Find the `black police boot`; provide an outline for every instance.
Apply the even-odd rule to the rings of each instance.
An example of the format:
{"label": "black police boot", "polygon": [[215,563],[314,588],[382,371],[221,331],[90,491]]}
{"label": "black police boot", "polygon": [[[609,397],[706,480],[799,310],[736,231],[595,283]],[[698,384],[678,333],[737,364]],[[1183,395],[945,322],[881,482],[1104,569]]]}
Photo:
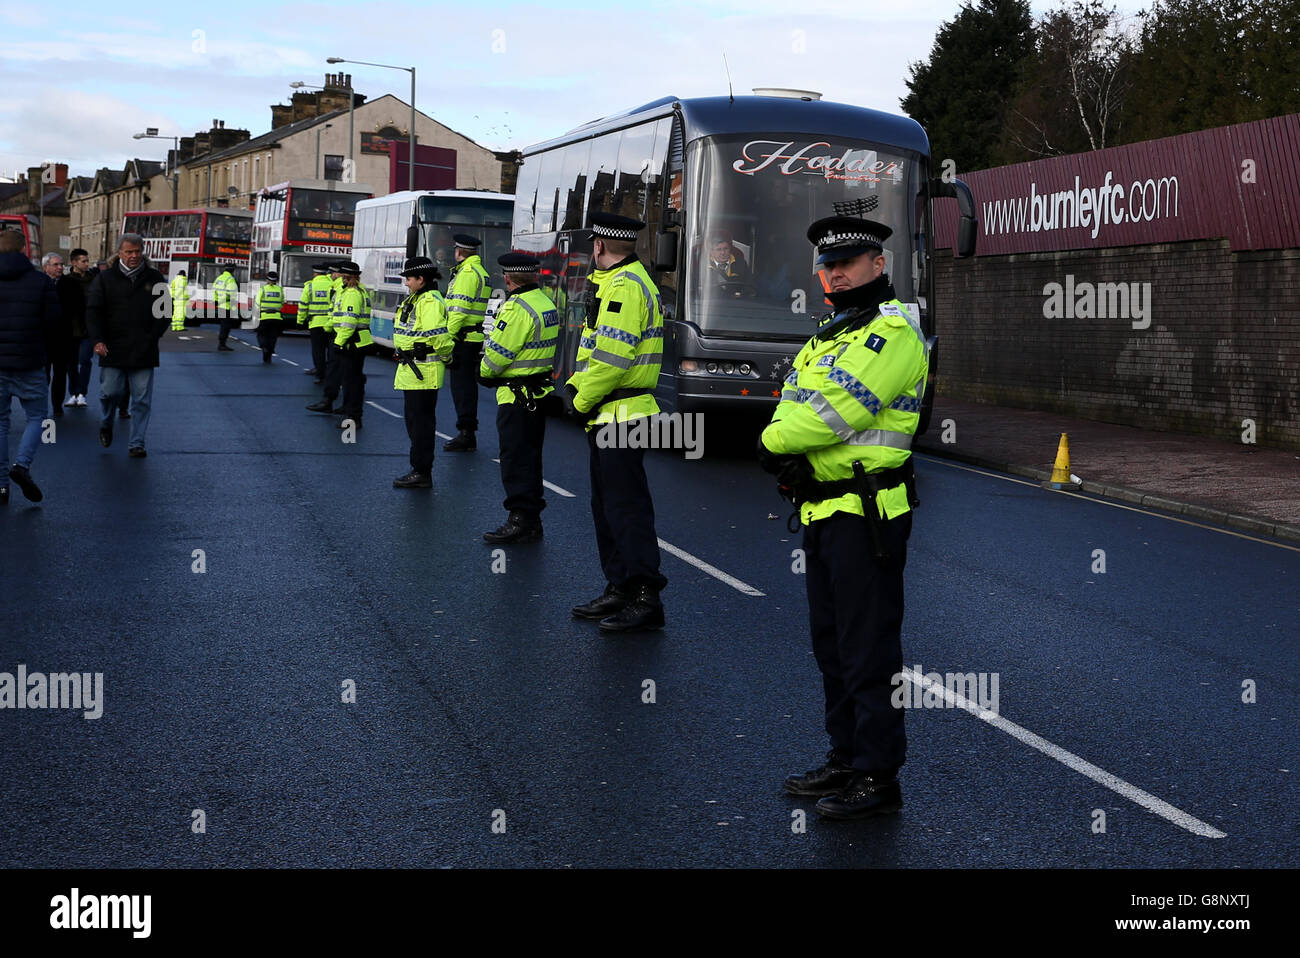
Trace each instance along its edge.
{"label": "black police boot", "polygon": [[801,775],[787,777],[784,782],[784,790],[789,794],[805,796],[819,796],[832,795],[842,790],[856,774],[856,770],[851,766],[849,756],[832,749],[827,754],[827,762],[818,768],[810,770]]}
{"label": "black police boot", "polygon": [[575,607],[571,610],[573,617],[587,619],[603,619],[622,610],[626,606],[630,599],[629,593],[622,591],[612,584],[607,584],[606,588],[601,595],[587,603]]}
{"label": "black police boot", "polygon": [[890,774],[875,774],[857,771],[847,785],[836,794],[821,798],[813,809],[824,817],[836,820],[855,820],[882,814],[897,813],[902,807],[901,791],[896,777]]}
{"label": "black police boot", "polygon": [[306,409],[310,411],[322,413],[334,413],[334,409],[332,401],[324,399],[315,403],[307,405]]}
{"label": "black police boot", "polygon": [[476,443],[475,432],[462,430],[458,434],[458,435],[444,444],[443,449],[448,452],[471,451],[476,450]]}
{"label": "black police boot", "polygon": [[43,493],[30,475],[28,468],[14,463],[9,469],[9,478],[18,486],[29,501],[38,502],[43,499]]}
{"label": "black police boot", "polygon": [[618,612],[600,621],[599,627],[602,632],[621,632],[644,631],[658,629],[664,627],[664,611],[657,592],[653,587],[643,585],[637,588],[631,595],[627,604]]}
{"label": "black police boot", "polygon": [[493,532],[484,533],[482,537],[484,541],[493,544],[528,543],[539,541],[543,536],[542,524],[539,519],[519,512],[511,512],[506,522]]}
{"label": "black police boot", "polygon": [[263,356],[262,362],[265,364],[272,364],[272,353],[264,351]]}
{"label": "black police boot", "polygon": [[234,351],[233,347],[229,347],[226,343],[222,342],[217,346],[217,351]]}
{"label": "black police boot", "polygon": [[412,469],[409,473],[393,480],[393,486],[396,488],[432,488],[433,486],[431,475],[427,473],[422,473],[417,470]]}

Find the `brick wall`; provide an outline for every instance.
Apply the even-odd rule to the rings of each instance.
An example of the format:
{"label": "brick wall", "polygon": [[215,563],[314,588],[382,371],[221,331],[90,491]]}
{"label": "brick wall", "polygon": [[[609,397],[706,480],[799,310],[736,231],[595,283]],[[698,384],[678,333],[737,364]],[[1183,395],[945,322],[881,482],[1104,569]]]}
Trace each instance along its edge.
{"label": "brick wall", "polygon": [[[955,262],[947,249],[936,257],[940,396],[1057,412],[1081,418],[1242,441],[1243,419],[1254,419],[1257,444],[1300,450],[1300,249],[1232,252],[1227,240],[983,257]],[[1068,276],[1074,277],[1076,306],[1082,284],[1149,283],[1148,329],[1133,328],[1133,302],[1126,316],[1045,318],[1048,284],[1060,284],[1062,303]],[[1114,291],[1100,297],[1108,311],[1123,305]]]}

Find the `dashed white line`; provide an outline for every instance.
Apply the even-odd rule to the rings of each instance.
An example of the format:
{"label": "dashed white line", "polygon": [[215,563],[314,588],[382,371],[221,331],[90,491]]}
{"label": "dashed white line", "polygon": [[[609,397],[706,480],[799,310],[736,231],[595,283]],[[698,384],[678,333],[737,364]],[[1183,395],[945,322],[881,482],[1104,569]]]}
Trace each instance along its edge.
{"label": "dashed white line", "polygon": [[435,432],[435,435],[439,438],[449,441],[453,439],[453,437],[439,432]]}
{"label": "dashed white line", "polygon": [[297,367],[301,365],[296,362],[286,358],[282,358],[277,356],[274,358],[280,359],[280,361]]}
{"label": "dashed white line", "polygon": [[[549,489],[564,497],[571,498],[576,498],[575,494],[552,483],[546,480],[543,480],[544,487]],[[493,457],[492,461],[499,464],[501,459]]]}
{"label": "dashed white line", "polygon": [[983,720],[1072,769],[1184,829],[1203,837],[1218,838],[1227,837],[1225,833],[1181,810],[1016,724],[989,711],[959,694],[909,668],[903,668],[903,676],[914,684],[944,698],[946,703],[965,709]]}
{"label": "dashed white line", "polygon": [[375,402],[367,399],[365,404],[371,406],[392,417],[400,419],[403,418],[401,414],[394,412]]}
{"label": "dashed white line", "polygon": [[658,544],[664,550],[703,571],[744,594],[757,597],[763,597],[764,593],[695,556],[667,542],[661,538],[657,538]]}

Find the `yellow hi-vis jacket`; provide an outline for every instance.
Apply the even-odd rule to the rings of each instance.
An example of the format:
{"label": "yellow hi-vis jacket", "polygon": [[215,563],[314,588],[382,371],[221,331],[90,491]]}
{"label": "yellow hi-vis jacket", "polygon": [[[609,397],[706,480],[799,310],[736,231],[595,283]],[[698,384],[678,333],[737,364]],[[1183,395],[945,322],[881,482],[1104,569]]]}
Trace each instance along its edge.
{"label": "yellow hi-vis jacket", "polygon": [[186,308],[188,303],[187,278],[183,275],[178,275],[171,280],[170,289],[172,300],[172,330],[181,330],[185,329]]}
{"label": "yellow hi-vis jacket", "polygon": [[358,285],[354,287],[343,287],[335,299],[335,304],[332,320],[332,328],[335,334],[334,346],[341,348],[347,345],[362,347],[369,345],[373,342],[370,331],[370,293],[365,287]]}
{"label": "yellow hi-vis jacket", "polygon": [[[573,376],[567,381],[578,390],[573,406],[581,413],[600,407],[588,429],[613,421],[621,422],[657,414],[660,410],[651,392],[658,383],[662,358],[664,326],[660,294],[645,268],[637,259],[633,258],[606,270],[597,270],[589,276],[598,288],[597,304],[592,305],[579,345]],[[645,395],[611,401],[604,398],[615,389],[643,389],[647,391]]]}
{"label": "yellow hi-vis jacket", "polygon": [[[437,289],[427,289],[407,297],[399,307],[394,319],[393,344],[395,348],[410,356],[424,378],[418,378],[406,362],[398,360],[393,387],[399,390],[426,389],[438,389],[444,384],[445,364],[451,355],[453,341],[448,329],[445,300]],[[414,359],[413,350],[417,343],[426,343],[430,351],[424,360]]]}
{"label": "yellow hi-vis jacket", "polygon": [[330,322],[332,307],[331,302],[332,282],[327,274],[319,274],[314,276],[304,284],[299,305],[299,322],[311,328],[326,328]]}
{"label": "yellow hi-vis jacket", "polygon": [[488,275],[479,256],[475,254],[468,256],[457,265],[451,274],[446,299],[448,306],[448,324],[451,334],[464,342],[483,342],[484,337],[482,329],[491,292]]}
{"label": "yellow hi-vis jacket", "polygon": [[[514,291],[497,312],[495,322],[486,339],[479,370],[480,376],[508,380],[548,373],[553,369],[559,324],[558,311],[549,296],[535,285]],[[496,398],[499,405],[515,402],[515,394],[507,385],[497,387]],[[554,385],[548,380],[543,386],[528,390],[532,398],[539,398],[553,391]]]}
{"label": "yellow hi-vis jacket", "polygon": [[[761,440],[775,454],[804,454],[812,466],[815,480],[829,481],[853,478],[853,461],[861,461],[867,474],[902,465],[911,456],[911,440],[919,424],[921,402],[928,372],[928,350],[920,326],[896,298],[881,304],[872,320],[859,324],[849,323],[843,331],[823,341],[814,336],[800,351],[784,384],[781,399]],[[801,505],[801,518],[805,525],[838,512],[865,515],[859,495],[851,494]],[[910,510],[905,484],[878,492],[875,502],[882,518],[893,518]],[[822,320],[823,327],[844,317],[839,314]]]}

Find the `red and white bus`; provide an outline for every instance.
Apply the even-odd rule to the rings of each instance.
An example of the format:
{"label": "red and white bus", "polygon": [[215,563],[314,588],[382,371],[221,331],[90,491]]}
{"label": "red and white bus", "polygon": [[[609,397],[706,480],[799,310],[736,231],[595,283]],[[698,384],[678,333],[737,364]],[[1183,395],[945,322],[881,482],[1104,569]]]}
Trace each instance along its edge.
{"label": "red and white bus", "polygon": [[303,286],[312,276],[312,265],[323,261],[348,260],[351,256],[356,203],[373,195],[370,186],[333,180],[297,179],[264,189],[258,194],[254,213],[250,278],[254,285],[266,282],[268,271],[277,270],[284,297],[283,316],[287,324],[295,321]]}
{"label": "red and white bus", "polygon": [[180,270],[186,271],[191,304],[187,312],[194,322],[212,321],[215,315],[211,288],[213,281],[227,268],[240,285],[241,314],[246,316],[250,298],[246,292],[253,217],[252,211],[238,209],[200,209],[128,212],[124,215],[123,232],[137,233],[145,239],[144,252],[154,266],[170,279]]}
{"label": "red and white bus", "polygon": [[29,259],[38,260],[42,256],[39,223],[37,216],[27,214],[0,214],[0,229],[11,229],[21,232],[24,237],[24,245],[23,252]]}

